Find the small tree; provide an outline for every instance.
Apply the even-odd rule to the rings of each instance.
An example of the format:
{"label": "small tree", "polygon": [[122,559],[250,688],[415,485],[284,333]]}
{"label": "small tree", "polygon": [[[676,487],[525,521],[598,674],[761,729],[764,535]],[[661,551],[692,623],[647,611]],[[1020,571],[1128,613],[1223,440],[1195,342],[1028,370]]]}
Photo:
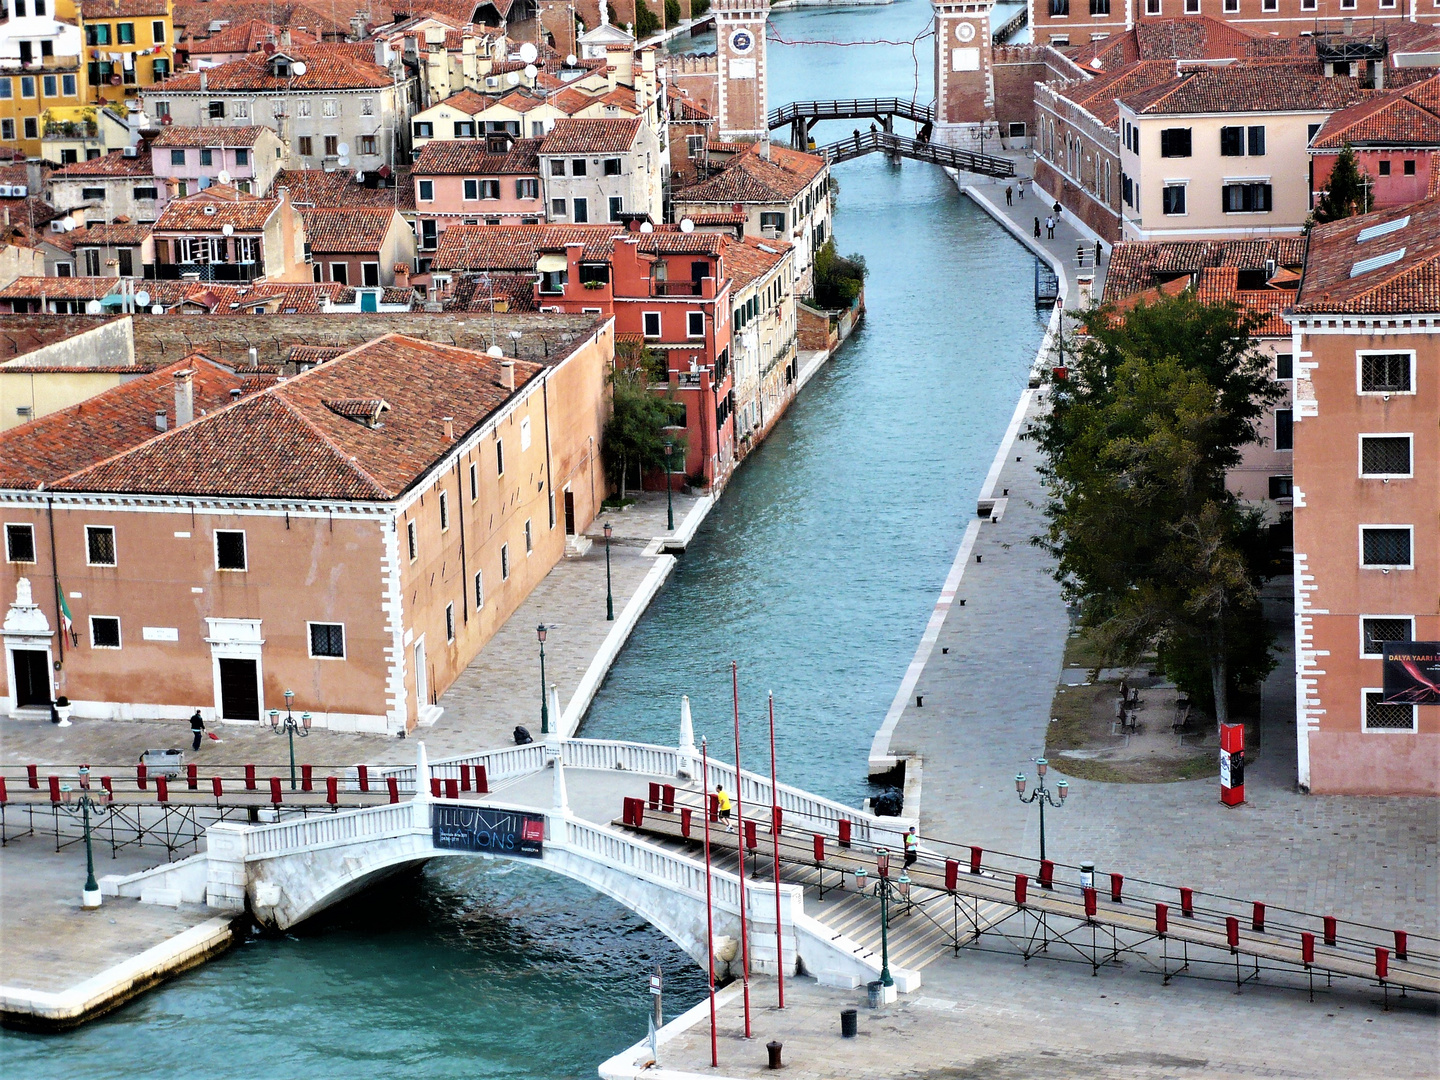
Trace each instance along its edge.
{"label": "small tree", "polygon": [[1316,222],[1328,222],[1367,212],[1371,209],[1370,192],[1353,150],[1347,140],[1337,157],[1329,179],[1328,189],[1321,197],[1314,212]]}
{"label": "small tree", "polygon": [[667,27],[672,27],[678,25],[682,20],[682,12],[679,0],[665,0],[665,9],[666,23]]}
{"label": "small tree", "polygon": [[611,374],[612,410],[602,436],[602,455],[607,475],[619,489],[621,499],[625,498],[632,469],[639,483],[646,470],[665,467],[665,443],[673,444],[672,462],[678,453],[681,463],[685,460],[686,441],[683,434],[669,429],[683,418],[683,407],[674,400],[672,390],[661,394],[652,389],[654,358],[648,349],[619,350]]}
{"label": "small tree", "polygon": [[860,293],[868,273],[864,258],[857,254],[839,256],[832,237],[815,253],[814,270],[814,298],[821,307],[828,309],[848,308]]}
{"label": "small tree", "polygon": [[638,41],[643,41],[661,30],[661,18],[650,9],[645,0],[635,0],[636,17],[634,27],[634,35]]}

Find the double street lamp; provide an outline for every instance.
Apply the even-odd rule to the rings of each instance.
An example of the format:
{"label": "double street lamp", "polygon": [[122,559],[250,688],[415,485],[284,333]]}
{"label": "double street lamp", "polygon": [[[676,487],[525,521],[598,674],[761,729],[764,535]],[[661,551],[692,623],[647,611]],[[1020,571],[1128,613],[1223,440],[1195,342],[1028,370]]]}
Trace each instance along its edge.
{"label": "double street lamp", "polygon": [[103,789],[94,792],[90,787],[89,765],[81,765],[79,769],[79,792],[70,789],[68,785],[62,786],[61,792],[62,796],[61,809],[70,814],[80,814],[82,818],[87,864],[87,877],[82,896],[82,906],[86,908],[98,908],[101,904],[101,893],[94,873],[90,815],[91,810],[109,810],[113,797],[110,791]]}
{"label": "double street lamp", "polygon": [[[886,848],[876,848],[876,869],[875,894],[880,901],[882,961],[880,983],[887,988],[895,984],[888,965],[888,925],[891,902],[897,897],[908,906],[910,899],[910,879],[903,873],[893,880],[890,875],[890,854]],[[855,871],[857,890],[863,894],[867,875],[866,871],[862,868]]]}
{"label": "double street lamp", "polygon": [[540,675],[541,691],[541,729],[542,735],[549,735],[549,713],[546,695],[545,656],[544,645],[547,634],[547,627],[541,623],[537,628],[537,636],[539,643]]}
{"label": "double street lamp", "polygon": [[294,739],[297,731],[302,738],[309,736],[312,724],[312,716],[307,712],[303,712],[298,722],[294,717],[291,708],[294,696],[294,692],[288,689],[284,693],[286,704],[286,715],[282,721],[278,709],[268,710],[273,733],[278,735],[283,733],[288,735],[290,763],[290,784],[292,791],[297,789]]}
{"label": "double street lamp", "polygon": [[667,530],[673,533],[674,529],[672,482],[671,457],[673,450],[673,442],[667,440],[664,445],[666,468],[667,512]]}
{"label": "double street lamp", "polygon": [[612,524],[607,521],[603,527],[605,542],[607,592],[606,603],[607,613],[606,617],[607,621],[613,621],[614,617],[613,610],[613,596],[611,578],[611,567],[610,546],[612,534]]}
{"label": "double street lamp", "polygon": [[[1068,783],[1064,780],[1059,781],[1055,793],[1045,787],[1045,779],[1048,769],[1048,761],[1044,758],[1040,758],[1035,761],[1038,775],[1037,787],[1027,796],[1025,792],[1027,780],[1024,774],[1017,774],[1015,778],[1016,791],[1023,804],[1038,803],[1040,816],[1040,859],[1045,860],[1045,840],[1044,811],[1047,803],[1057,809],[1063,806],[1068,793]],[[1058,792],[1058,801],[1054,797]]]}

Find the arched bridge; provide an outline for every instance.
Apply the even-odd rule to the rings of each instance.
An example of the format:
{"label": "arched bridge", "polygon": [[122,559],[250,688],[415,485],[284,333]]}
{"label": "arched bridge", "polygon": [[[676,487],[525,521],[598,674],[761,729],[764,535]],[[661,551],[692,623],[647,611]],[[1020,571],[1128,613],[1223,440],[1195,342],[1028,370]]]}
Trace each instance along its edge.
{"label": "arched bridge", "polygon": [[810,152],[823,156],[831,164],[850,160],[872,153],[882,153],[892,158],[910,158],[964,171],[1000,178],[1014,177],[1015,171],[1013,163],[1007,159],[959,149],[945,145],[888,133],[881,130],[867,132],[817,147]]}

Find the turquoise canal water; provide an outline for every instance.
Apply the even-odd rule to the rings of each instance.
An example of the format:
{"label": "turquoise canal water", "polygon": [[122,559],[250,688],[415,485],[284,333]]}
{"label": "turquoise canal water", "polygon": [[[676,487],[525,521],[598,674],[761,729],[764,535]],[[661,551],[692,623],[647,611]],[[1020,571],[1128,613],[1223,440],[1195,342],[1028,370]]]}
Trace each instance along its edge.
{"label": "turquoise canal water", "polygon": [[[680,693],[691,694],[698,731],[725,742],[730,706],[728,663],[739,662],[749,768],[765,767],[763,693],[776,692],[781,778],[855,803],[864,796],[866,750],[915,648],[1042,335],[1031,304],[1032,261],[931,166],[867,159],[841,166],[836,230],[842,250],[862,253],[870,263],[869,312],[862,329],[815,379],[763,447],[742,468],[628,646],[597,699],[583,735],[674,741]],[[88,1080],[137,1075],[210,1077],[591,1078],[599,1061],[644,1036],[649,972],[658,961],[666,972],[669,1016],[701,999],[702,973],[668,941],[617,905],[574,884],[526,867],[457,859],[388,882],[282,938],[257,938],[84,1029],[51,1038],[7,1033],[0,1041],[0,1070],[5,1076]],[[804,97],[910,94],[915,77],[910,47],[771,46],[772,105]],[[909,39],[929,25],[928,2],[907,0],[886,8],[809,10],[778,14],[773,24],[789,40]],[[929,40],[919,43],[921,99],[929,100]],[[844,124],[816,131],[823,140],[849,133]]]}

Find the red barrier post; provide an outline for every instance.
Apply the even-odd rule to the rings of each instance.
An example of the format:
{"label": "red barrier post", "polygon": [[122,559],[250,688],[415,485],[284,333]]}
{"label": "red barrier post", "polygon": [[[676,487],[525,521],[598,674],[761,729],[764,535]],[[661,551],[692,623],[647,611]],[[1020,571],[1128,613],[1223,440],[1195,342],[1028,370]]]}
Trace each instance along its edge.
{"label": "red barrier post", "polygon": [[142,761],[136,766],[137,785],[140,790],[147,790],[147,768]]}
{"label": "red barrier post", "polygon": [[660,800],[660,783],[652,781],[648,785],[648,808],[653,811],[659,810]]}
{"label": "red barrier post", "polygon": [[471,767],[467,764],[462,763],[460,767],[460,791],[467,792],[471,790]]}
{"label": "red barrier post", "polygon": [[37,765],[31,764],[26,766],[27,770],[28,785],[32,789],[38,789],[38,769]]}
{"label": "red barrier post", "polygon": [[1395,930],[1394,935],[1395,948],[1394,953],[1397,960],[1404,961],[1408,960],[1408,935],[1406,931]]}
{"label": "red barrier post", "polygon": [[1183,886],[1180,890],[1182,915],[1187,918],[1194,918],[1193,890]]}
{"label": "red barrier post", "polygon": [[643,818],[645,807],[645,801],[636,797],[634,801],[634,826],[640,829],[643,825]]}
{"label": "red barrier post", "polygon": [[398,786],[398,778],[389,775],[386,779],[390,803],[394,804],[400,802]]}
{"label": "red barrier post", "polygon": [[625,796],[622,802],[622,824],[628,827],[634,825],[634,798]]}
{"label": "red barrier post", "polygon": [[747,848],[753,852],[757,846],[757,831],[754,819],[744,822],[745,836],[745,844]]}
{"label": "red barrier post", "polygon": [[0,806],[6,805],[8,802],[8,794],[4,777],[0,775]]}
{"label": "red barrier post", "polygon": [[772,820],[771,827],[772,835],[778,835],[783,827],[783,808],[775,804],[772,808]]}
{"label": "red barrier post", "polygon": [[851,822],[847,819],[839,819],[837,823],[838,833],[838,842],[840,846],[848,848],[851,844]]}
{"label": "red barrier post", "polygon": [[256,772],[256,767],[252,764],[245,765],[245,789],[252,791],[257,789]]}
{"label": "red barrier post", "polygon": [[1383,982],[1388,976],[1388,972],[1389,950],[1382,947],[1375,947],[1375,970],[1377,979]]}
{"label": "red barrier post", "polygon": [[1084,903],[1085,914],[1088,919],[1094,918],[1097,912],[1097,890],[1092,887],[1083,887],[1082,892]]}
{"label": "red barrier post", "polygon": [[217,775],[212,777],[212,788],[214,797],[217,801],[222,797],[223,791],[222,781],[221,777]]}
{"label": "red barrier post", "polygon": [[326,793],[327,801],[330,805],[334,806],[338,804],[338,779],[333,776],[326,776]]}
{"label": "red barrier post", "polygon": [[1161,938],[1165,937],[1168,931],[1168,905],[1161,903],[1156,903],[1155,908],[1155,919],[1156,935]]}
{"label": "red barrier post", "polygon": [[187,765],[187,786],[189,790],[196,790],[198,783],[198,767],[194,762]]}
{"label": "red barrier post", "polygon": [[101,783],[102,787],[113,800],[114,794],[113,783],[111,777],[107,776],[101,776]]}
{"label": "red barrier post", "polygon": [[459,786],[457,778],[446,778],[444,782],[445,786],[445,798],[454,800],[459,798]]}
{"label": "red barrier post", "polygon": [[484,765],[477,765],[475,768],[475,789],[478,794],[489,794],[487,769]]}
{"label": "red barrier post", "polygon": [[1315,934],[1308,932],[1302,932],[1301,936],[1302,942],[1302,962],[1307,968],[1314,964],[1315,958]]}
{"label": "red barrier post", "polygon": [[1015,901],[1018,907],[1022,907],[1026,906],[1028,879],[1025,874],[1016,874],[1014,882],[1014,891]]}
{"label": "red barrier post", "polygon": [[954,893],[956,889],[958,881],[959,864],[957,860],[951,859],[947,859],[945,863],[945,887],[948,892]]}
{"label": "red barrier post", "polygon": [[970,860],[969,873],[978,875],[981,871],[983,848],[976,846],[970,846]]}
{"label": "red barrier post", "polygon": [[430,789],[432,798],[440,798],[442,794],[441,787],[441,781],[439,777],[432,776],[430,779]]}
{"label": "red barrier post", "polygon": [[359,791],[368,793],[369,788],[368,765],[357,765],[357,772]]}
{"label": "red barrier post", "polygon": [[1239,941],[1238,918],[1233,916],[1226,916],[1226,935],[1227,943],[1232,953],[1237,952]]}
{"label": "red barrier post", "polygon": [[1110,873],[1111,897],[1111,901],[1115,903],[1122,903],[1123,874],[1115,873]]}
{"label": "red barrier post", "polygon": [[1265,905],[1260,902],[1254,902],[1252,914],[1252,931],[1259,933],[1263,933],[1265,928]]}
{"label": "red barrier post", "polygon": [[60,781],[58,776],[52,775],[48,777],[48,784],[50,801],[55,804],[59,803],[61,798],[60,787]]}
{"label": "red barrier post", "polygon": [[281,804],[282,800],[281,787],[281,780],[277,777],[270,777],[270,796],[272,803],[277,806]]}
{"label": "red barrier post", "polygon": [[156,796],[159,803],[168,803],[168,778],[163,775],[157,775],[155,779],[156,783]]}
{"label": "red barrier post", "polygon": [[1337,942],[1337,921],[1335,917],[1331,916],[1323,916],[1324,942],[1327,946],[1335,946]]}
{"label": "red barrier post", "polygon": [[719,808],[718,795],[713,793],[708,796],[708,818],[711,823],[718,822],[719,818]]}
{"label": "red barrier post", "polygon": [[813,844],[814,858],[817,864],[823,863],[826,857],[824,837],[819,833],[813,835]]}
{"label": "red barrier post", "polygon": [[1039,883],[1041,887],[1048,890],[1053,888],[1053,882],[1054,864],[1053,860],[1046,859],[1040,861]]}
{"label": "red barrier post", "polygon": [[310,764],[301,764],[301,790],[307,792],[313,791],[313,766]]}
{"label": "red barrier post", "polygon": [[690,839],[691,827],[691,823],[693,810],[689,807],[682,807],[680,811],[680,820],[682,837],[686,839]]}
{"label": "red barrier post", "polygon": [[675,801],[675,786],[672,784],[664,784],[662,788],[662,809],[667,813],[673,813]]}

